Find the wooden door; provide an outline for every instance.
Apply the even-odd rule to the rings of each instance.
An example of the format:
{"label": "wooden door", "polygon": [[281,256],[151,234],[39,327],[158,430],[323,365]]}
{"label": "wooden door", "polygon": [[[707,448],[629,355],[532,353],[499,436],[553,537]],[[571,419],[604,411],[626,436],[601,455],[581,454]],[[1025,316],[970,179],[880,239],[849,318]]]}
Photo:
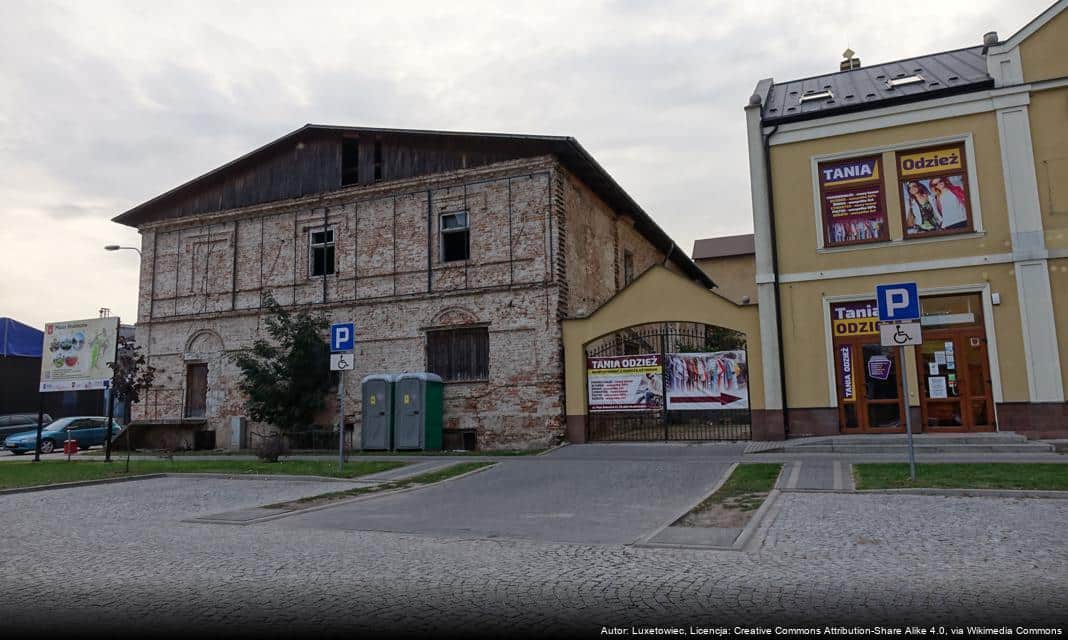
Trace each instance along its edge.
{"label": "wooden door", "polygon": [[925,430],[951,432],[990,431],[995,428],[991,379],[984,331],[980,328],[962,328],[958,329],[924,330],[924,343],[917,350],[917,362],[920,385],[921,412]]}
{"label": "wooden door", "polygon": [[187,365],[185,416],[191,418],[201,418],[206,416],[207,369],[207,363],[196,363]]}
{"label": "wooden door", "polygon": [[838,396],[840,427],[841,433],[891,433],[904,431],[904,404],[901,379],[901,369],[896,348],[884,347],[869,337],[838,340],[836,344],[836,366],[838,374]]}

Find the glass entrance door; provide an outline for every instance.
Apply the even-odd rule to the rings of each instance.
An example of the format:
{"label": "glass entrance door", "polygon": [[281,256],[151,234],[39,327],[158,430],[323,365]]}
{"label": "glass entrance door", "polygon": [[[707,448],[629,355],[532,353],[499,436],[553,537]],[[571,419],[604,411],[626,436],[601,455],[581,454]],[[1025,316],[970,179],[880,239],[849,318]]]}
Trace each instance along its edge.
{"label": "glass entrance door", "polygon": [[869,342],[870,338],[856,341],[841,341],[836,345],[839,388],[839,414],[842,433],[899,432],[904,430],[904,411],[898,352],[896,348],[882,346],[877,342]]}
{"label": "glass entrance door", "polygon": [[989,365],[986,342],[982,329],[948,329],[924,330],[924,343],[917,350],[921,393],[921,410],[926,431],[991,431],[995,428]]}

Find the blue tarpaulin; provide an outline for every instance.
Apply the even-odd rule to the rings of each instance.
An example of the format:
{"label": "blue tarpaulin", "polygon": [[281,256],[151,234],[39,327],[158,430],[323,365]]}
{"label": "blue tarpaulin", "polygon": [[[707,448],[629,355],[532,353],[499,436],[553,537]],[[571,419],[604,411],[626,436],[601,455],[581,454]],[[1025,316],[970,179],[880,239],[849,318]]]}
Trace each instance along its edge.
{"label": "blue tarpaulin", "polygon": [[43,332],[39,330],[6,317],[0,317],[0,357],[19,357],[40,358],[42,354]]}

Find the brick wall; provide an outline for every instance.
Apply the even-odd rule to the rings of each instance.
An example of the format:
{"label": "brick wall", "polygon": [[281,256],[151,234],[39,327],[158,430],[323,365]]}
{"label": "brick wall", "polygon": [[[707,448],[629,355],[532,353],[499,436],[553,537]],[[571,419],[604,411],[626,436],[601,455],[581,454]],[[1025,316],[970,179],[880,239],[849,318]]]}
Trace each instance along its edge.
{"label": "brick wall", "polygon": [[[446,428],[477,428],[480,446],[494,448],[548,445],[563,433],[561,314],[585,307],[590,312],[622,286],[618,264],[624,246],[634,248],[637,266],[657,259],[641,235],[550,158],[536,158],[417,179],[349,189],[326,196],[283,202],[144,226],[139,319],[159,385],[133,413],[136,420],[177,420],[183,415],[186,367],[195,361],[208,363],[208,428],[225,429],[230,417],[246,413],[236,385],[239,374],[228,355],[248,347],[261,330],[261,294],[268,289],[283,305],[311,306],[335,321],[354,320],[359,336],[353,382],[370,373],[426,370],[425,329],[453,325],[486,324],[489,332],[489,381],[445,384]],[[470,260],[460,263],[442,263],[438,224],[441,213],[469,211]],[[335,275],[310,278],[308,233],[327,224],[336,231]],[[358,384],[349,383],[346,396],[347,413],[357,421],[361,410]],[[320,419],[332,422],[333,402]]]}

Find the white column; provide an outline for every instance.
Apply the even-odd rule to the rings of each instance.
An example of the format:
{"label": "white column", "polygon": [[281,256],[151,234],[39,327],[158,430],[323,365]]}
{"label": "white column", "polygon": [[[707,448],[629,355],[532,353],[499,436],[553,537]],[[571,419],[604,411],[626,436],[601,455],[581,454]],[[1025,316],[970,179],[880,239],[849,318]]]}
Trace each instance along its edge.
{"label": "white column", "polygon": [[1005,103],[996,110],[1001,151],[1024,347],[1030,402],[1064,402],[1064,396],[1047,258],[1037,183],[1028,109],[1029,94],[1006,96]]}
{"label": "white column", "polygon": [[774,294],[775,278],[773,267],[772,250],[771,204],[768,199],[765,149],[761,120],[762,100],[771,84],[771,80],[762,80],[757,87],[756,92],[745,109],[746,113],[748,133],[749,167],[754,226],[755,258],[758,305],[761,339],[761,362],[763,374],[765,408],[769,410],[783,410],[780,371],[780,360],[776,303]]}

